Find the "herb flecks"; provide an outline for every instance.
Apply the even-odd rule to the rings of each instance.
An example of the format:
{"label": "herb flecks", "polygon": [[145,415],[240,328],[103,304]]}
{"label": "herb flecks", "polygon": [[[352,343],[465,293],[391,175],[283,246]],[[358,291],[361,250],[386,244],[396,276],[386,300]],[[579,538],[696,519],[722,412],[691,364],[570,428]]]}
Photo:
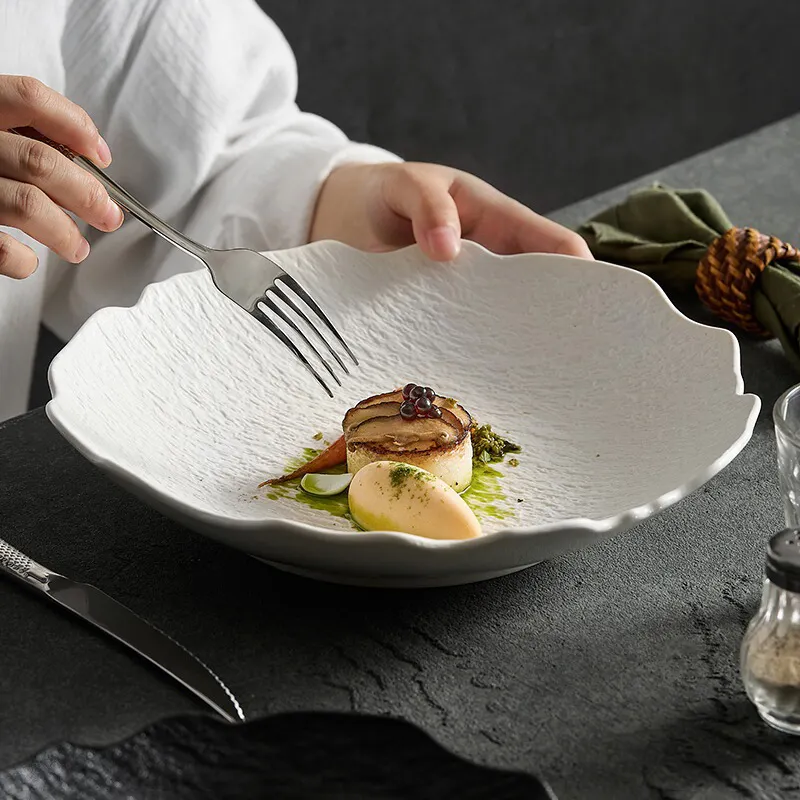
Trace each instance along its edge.
{"label": "herb flecks", "polygon": [[323,439],[324,434],[322,432],[318,432],[312,437],[315,441],[319,441]]}
{"label": "herb flecks", "polygon": [[486,424],[475,428],[471,432],[473,451],[473,461],[477,464],[486,464],[502,461],[507,453],[517,453],[521,451],[520,446],[502,437],[491,429],[491,425]]}
{"label": "herb flecks", "polygon": [[416,470],[408,464],[398,464],[390,469],[390,480],[392,488],[399,489],[409,477],[411,477],[415,474]]}
{"label": "herb flecks", "polygon": [[420,481],[424,481],[435,477],[420,468],[404,463],[398,463],[391,468],[389,475],[392,488],[399,492],[409,479]]}

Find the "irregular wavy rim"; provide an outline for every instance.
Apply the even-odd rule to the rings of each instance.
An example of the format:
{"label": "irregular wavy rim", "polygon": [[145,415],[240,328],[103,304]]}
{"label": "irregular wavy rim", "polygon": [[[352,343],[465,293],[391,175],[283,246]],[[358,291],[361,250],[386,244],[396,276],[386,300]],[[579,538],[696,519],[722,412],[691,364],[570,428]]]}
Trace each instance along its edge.
{"label": "irregular wavy rim", "polygon": [[[71,426],[68,417],[60,413],[58,399],[60,384],[58,377],[59,365],[71,344],[55,357],[50,366],[48,376],[52,397],[45,410],[52,424],[67,441],[89,461],[116,478],[123,485],[131,485],[142,495],[206,526],[252,533],[282,529],[293,535],[301,536],[313,543],[320,542],[336,547],[365,546],[373,544],[395,546],[405,549],[424,550],[429,553],[448,552],[454,549],[482,551],[499,547],[513,537],[514,542],[562,530],[593,534],[599,539],[627,529],[675,504],[702,486],[734,460],[751,439],[761,407],[761,399],[756,395],[744,392],[739,341],[730,331],[691,320],[677,309],[661,287],[648,275],[626,267],[601,261],[594,262],[628,274],[631,280],[638,280],[658,294],[667,309],[685,324],[725,338],[731,348],[733,374],[737,385],[734,395],[750,401],[751,407],[744,429],[720,457],[675,488],[664,493],[652,501],[604,518],[576,517],[526,528],[505,528],[470,540],[436,540],[393,531],[362,532],[318,527],[286,519],[238,519],[197,509],[168,493],[117,463],[114,458],[87,444]],[[184,272],[158,284],[150,284],[145,288],[136,304],[130,307],[107,307],[95,313],[85,322],[74,338],[108,314],[125,314],[143,305],[150,293],[171,282],[186,277]],[[463,247],[474,249],[495,260],[546,257],[576,262],[577,258],[564,255],[531,253],[507,256],[495,254],[475,242],[464,241]],[[313,248],[333,245],[346,251],[354,249],[339,242],[318,242],[302,248]],[[374,254],[374,258],[393,258],[402,250],[389,253]],[[417,249],[416,244],[404,249]]]}
{"label": "irregular wavy rim", "polygon": [[[67,747],[85,754],[101,754],[127,746],[144,736],[151,737],[173,726],[206,726],[223,731],[233,731],[230,738],[239,737],[243,727],[248,729],[277,726],[286,720],[323,721],[331,723],[332,728],[340,721],[357,719],[359,724],[366,726],[377,722],[381,727],[402,728],[411,731],[418,741],[424,740],[427,746],[433,746],[438,757],[460,767],[468,767],[472,776],[478,774],[519,778],[537,784],[551,800],[558,800],[546,779],[538,773],[515,768],[489,765],[467,758],[444,744],[426,728],[402,717],[361,711],[353,712],[319,709],[279,711],[249,718],[234,725],[204,709],[192,712],[174,713],[140,724],[129,732],[101,743],[86,743],[70,736],[54,741],[0,769],[0,776],[13,781],[16,776],[28,786],[29,775],[50,772],[47,754],[55,754]],[[125,789],[137,784],[137,775],[132,773],[120,788]],[[141,788],[142,778],[136,788]]]}

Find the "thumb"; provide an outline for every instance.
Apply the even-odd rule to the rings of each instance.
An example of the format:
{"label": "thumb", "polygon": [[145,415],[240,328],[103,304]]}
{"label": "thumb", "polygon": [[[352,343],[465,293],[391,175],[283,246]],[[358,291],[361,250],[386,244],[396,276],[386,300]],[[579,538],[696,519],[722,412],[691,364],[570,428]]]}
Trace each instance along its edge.
{"label": "thumb", "polygon": [[460,251],[461,227],[458,209],[450,191],[450,179],[430,172],[409,169],[398,173],[388,188],[386,200],[392,210],[411,221],[415,240],[426,255],[435,261],[448,261],[454,259]]}

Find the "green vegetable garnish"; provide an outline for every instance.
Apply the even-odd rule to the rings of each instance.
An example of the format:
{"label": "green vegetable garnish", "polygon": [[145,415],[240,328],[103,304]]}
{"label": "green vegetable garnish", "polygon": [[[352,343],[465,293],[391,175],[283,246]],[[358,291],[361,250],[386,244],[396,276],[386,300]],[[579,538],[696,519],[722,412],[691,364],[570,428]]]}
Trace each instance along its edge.
{"label": "green vegetable garnish", "polygon": [[353,475],[348,473],[340,474],[309,473],[302,477],[300,484],[302,490],[311,495],[322,497],[328,497],[340,494],[348,488],[351,482]]}
{"label": "green vegetable garnish", "polygon": [[[506,454],[510,452],[516,453],[521,451],[521,447],[495,433],[489,425],[483,425],[473,429],[471,434],[473,450],[473,462],[486,464],[502,461]],[[518,463],[511,466],[516,466]]]}

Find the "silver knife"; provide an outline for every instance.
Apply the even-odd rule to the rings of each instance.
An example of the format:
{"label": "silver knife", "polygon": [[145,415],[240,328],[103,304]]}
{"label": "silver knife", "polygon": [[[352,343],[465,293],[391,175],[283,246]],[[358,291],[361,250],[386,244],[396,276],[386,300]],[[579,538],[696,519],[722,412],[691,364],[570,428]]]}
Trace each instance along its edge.
{"label": "silver knife", "polygon": [[101,629],[142,656],[174,678],[204,701],[226,720],[232,722],[244,721],[245,717],[241,707],[232,693],[214,673],[184,647],[94,586],[71,580],[42,566],[0,538],[0,568],[11,576],[44,593],[47,597]]}

